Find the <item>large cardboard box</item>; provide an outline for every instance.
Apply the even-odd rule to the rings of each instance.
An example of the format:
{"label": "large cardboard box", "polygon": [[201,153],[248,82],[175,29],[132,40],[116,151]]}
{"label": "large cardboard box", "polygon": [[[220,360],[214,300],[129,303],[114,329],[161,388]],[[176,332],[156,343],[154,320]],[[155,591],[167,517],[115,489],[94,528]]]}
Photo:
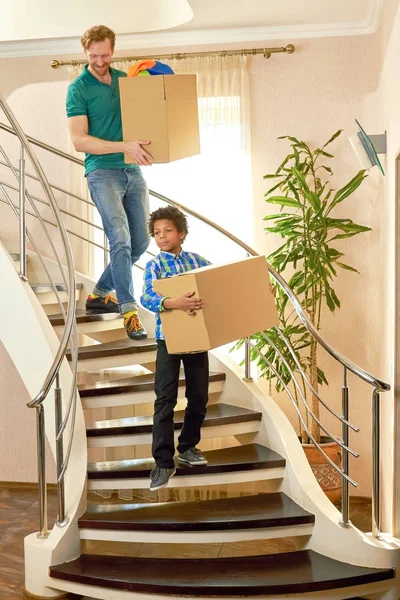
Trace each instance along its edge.
{"label": "large cardboard box", "polygon": [[[119,78],[123,136],[123,141],[150,140],[151,144],[146,147],[156,163],[165,163],[195,155],[200,153],[196,75],[158,75],[145,77]],[[132,159],[125,155],[125,163],[133,163]]]}
{"label": "large cardboard box", "polygon": [[268,266],[264,256],[258,256],[219,266],[210,266],[190,271],[168,278],[156,280],[154,284],[155,291],[163,296],[177,297],[191,291],[204,300],[204,308],[192,316],[181,310],[160,312],[168,353],[184,353],[208,350],[278,325],[279,319],[272,292],[269,285]]}

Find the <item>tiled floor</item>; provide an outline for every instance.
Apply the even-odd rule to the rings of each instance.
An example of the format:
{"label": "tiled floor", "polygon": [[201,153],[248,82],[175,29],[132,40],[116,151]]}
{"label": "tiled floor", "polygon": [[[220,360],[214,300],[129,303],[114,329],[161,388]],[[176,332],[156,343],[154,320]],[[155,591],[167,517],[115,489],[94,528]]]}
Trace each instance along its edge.
{"label": "tiled floor", "polygon": [[[0,488],[0,600],[7,600],[24,599],[24,572],[23,541],[25,536],[38,530],[38,496],[35,490],[4,488]],[[293,539],[279,540],[270,540],[262,543],[262,551],[258,540],[256,553],[249,544],[245,549],[242,544],[210,544],[202,545],[199,556],[227,556],[295,550]],[[92,542],[88,542],[85,548],[85,552],[135,555],[140,556],[154,556],[155,547],[151,544],[133,544],[127,545],[121,544],[119,548],[108,545],[108,553]],[[370,529],[371,504],[367,502],[352,501],[351,519],[356,526],[365,531]],[[182,545],[165,545],[158,549],[163,556],[193,556],[193,545]],[[56,514],[56,493],[49,490],[48,501],[49,527],[53,525]],[[91,497],[91,501],[99,501],[99,496]],[[78,596],[70,597],[74,600],[78,600]]]}

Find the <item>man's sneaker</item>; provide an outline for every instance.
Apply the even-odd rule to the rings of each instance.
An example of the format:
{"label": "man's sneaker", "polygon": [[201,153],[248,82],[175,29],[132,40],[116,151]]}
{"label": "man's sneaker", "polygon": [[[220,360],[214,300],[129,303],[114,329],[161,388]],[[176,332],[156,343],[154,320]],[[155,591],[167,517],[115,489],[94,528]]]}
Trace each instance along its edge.
{"label": "man's sneaker", "polygon": [[138,340],[142,339],[147,338],[147,333],[140,321],[138,314],[136,312],[128,317],[124,319],[124,324],[128,337],[133,340]]}
{"label": "man's sneaker", "polygon": [[150,474],[151,483],[150,484],[150,490],[155,491],[166,487],[170,479],[176,472],[176,467],[169,469],[155,466]]}
{"label": "man's sneaker", "polygon": [[188,464],[194,466],[207,465],[208,463],[207,459],[202,454],[197,448],[191,448],[186,451],[182,453],[179,453],[179,462]]}
{"label": "man's sneaker", "polygon": [[103,297],[92,298],[90,294],[86,301],[85,308],[92,313],[120,313],[118,304],[117,299],[110,294],[107,294],[104,299]]}

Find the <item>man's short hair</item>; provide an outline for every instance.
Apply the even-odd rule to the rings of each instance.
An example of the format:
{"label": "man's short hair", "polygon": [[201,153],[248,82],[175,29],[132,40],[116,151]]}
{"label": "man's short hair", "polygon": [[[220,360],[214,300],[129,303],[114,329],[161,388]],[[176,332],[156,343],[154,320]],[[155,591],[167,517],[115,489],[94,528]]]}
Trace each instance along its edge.
{"label": "man's short hair", "polygon": [[114,31],[106,26],[102,25],[95,25],[84,32],[81,38],[81,44],[84,50],[87,51],[92,42],[100,42],[109,39],[113,50],[115,46],[115,35]]}
{"label": "man's short hair", "polygon": [[159,220],[169,220],[173,222],[176,228],[179,233],[184,233],[184,240],[188,233],[188,225],[186,217],[182,211],[177,208],[173,206],[165,206],[158,209],[151,213],[148,223],[148,228],[150,236],[154,237],[154,223]]}

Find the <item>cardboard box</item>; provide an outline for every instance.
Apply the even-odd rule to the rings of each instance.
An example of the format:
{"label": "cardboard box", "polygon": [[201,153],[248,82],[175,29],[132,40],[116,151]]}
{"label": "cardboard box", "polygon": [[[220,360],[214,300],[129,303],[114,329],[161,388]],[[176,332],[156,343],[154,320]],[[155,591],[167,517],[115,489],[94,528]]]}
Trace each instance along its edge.
{"label": "cardboard box", "polygon": [[268,266],[264,256],[258,256],[219,266],[210,266],[190,271],[168,278],[156,280],[154,284],[155,291],[163,296],[177,297],[191,291],[204,300],[204,308],[192,316],[181,310],[160,312],[168,353],[184,353],[208,350],[267,329],[279,324],[279,319],[273,295],[269,285]]}
{"label": "cardboard box", "polygon": [[[123,141],[150,140],[151,144],[145,148],[152,154],[155,163],[165,163],[199,154],[200,150],[197,95],[196,75],[159,75],[146,77],[119,78],[123,136]],[[125,155],[125,163],[131,163],[134,161]]]}

